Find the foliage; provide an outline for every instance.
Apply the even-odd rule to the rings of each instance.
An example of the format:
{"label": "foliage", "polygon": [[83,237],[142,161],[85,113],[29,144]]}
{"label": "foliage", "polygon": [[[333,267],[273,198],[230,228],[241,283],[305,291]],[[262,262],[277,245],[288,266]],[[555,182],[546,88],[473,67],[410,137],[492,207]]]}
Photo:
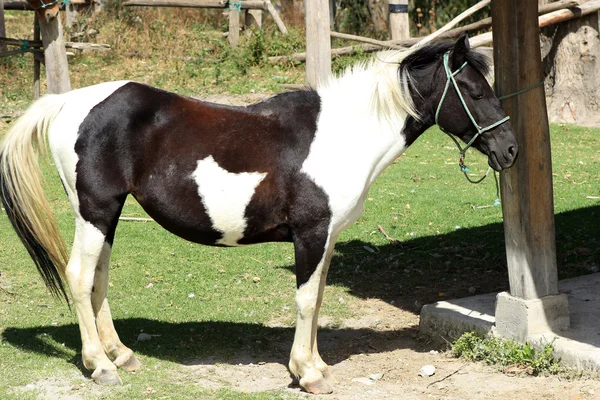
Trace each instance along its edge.
{"label": "foliage", "polygon": [[372,33],[372,28],[371,17],[367,5],[367,1],[361,0],[340,0],[338,10],[336,14],[336,24],[340,31],[356,34]]}
{"label": "foliage", "polygon": [[473,361],[483,361],[490,365],[495,365],[501,367],[507,367],[512,366],[517,367],[522,371],[534,375],[541,375],[556,374],[564,371],[564,368],[560,366],[559,361],[553,357],[554,347],[550,344],[545,344],[540,351],[536,351],[534,347],[528,343],[522,345],[510,340],[494,337],[484,337],[479,335],[474,332],[469,332],[464,334],[453,343],[451,353],[458,358],[464,358]]}
{"label": "foliage", "polygon": [[[411,27],[411,34],[417,36],[424,36],[442,27],[465,10],[479,2],[479,0],[454,0],[450,1],[434,0],[414,0],[409,2],[409,15],[412,22]],[[489,6],[466,19],[463,24],[475,22],[490,15]]]}

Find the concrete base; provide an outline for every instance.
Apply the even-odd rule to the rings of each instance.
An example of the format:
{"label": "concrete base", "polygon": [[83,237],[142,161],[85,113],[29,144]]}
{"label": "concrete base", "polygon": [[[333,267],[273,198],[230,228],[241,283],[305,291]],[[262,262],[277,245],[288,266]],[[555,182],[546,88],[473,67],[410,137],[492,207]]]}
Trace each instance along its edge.
{"label": "concrete base", "polygon": [[[564,310],[561,305],[565,303],[559,297],[567,296],[569,305],[570,329],[562,331],[560,322],[547,332],[538,332],[538,328],[532,327],[523,341],[535,344],[553,344],[555,351],[555,355],[561,359],[564,365],[586,370],[600,375],[600,273],[559,281],[559,291],[563,294],[540,304],[531,306],[545,311],[538,311],[542,316],[546,312],[556,312],[563,328],[565,327]],[[496,299],[501,298],[500,302],[510,302],[512,297],[492,293],[466,298],[440,302],[424,306],[421,312],[420,333],[438,341],[455,339],[465,332],[474,331],[483,334],[499,334],[495,325]],[[500,308],[500,313],[511,308]]]}
{"label": "concrete base", "polygon": [[568,303],[567,295],[563,294],[548,296],[538,299],[527,300],[515,297],[506,292],[501,292],[496,296],[495,323],[496,332],[499,336],[509,338],[521,342],[525,342],[528,338],[550,332],[560,332],[568,330],[570,326]]}

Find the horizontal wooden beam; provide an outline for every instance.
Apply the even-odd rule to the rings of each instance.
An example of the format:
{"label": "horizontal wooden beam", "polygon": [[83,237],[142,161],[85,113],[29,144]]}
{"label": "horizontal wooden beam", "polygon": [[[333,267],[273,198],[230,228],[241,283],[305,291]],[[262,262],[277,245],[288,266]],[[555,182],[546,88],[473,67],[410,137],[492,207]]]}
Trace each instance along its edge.
{"label": "horizontal wooden beam", "polygon": [[[492,18],[488,17],[476,22],[456,28],[450,30],[443,35],[444,38],[454,38],[459,36],[463,33],[477,31],[487,29],[492,26]],[[538,14],[546,14],[557,10],[576,7],[583,1],[579,0],[562,0],[559,1],[543,5],[539,7]]]}
{"label": "horizontal wooden beam", "polygon": [[[175,7],[198,8],[224,8],[229,6],[229,1],[225,0],[129,0],[124,2],[123,1],[123,6],[138,6],[161,7]],[[257,0],[243,0],[241,3],[241,9],[255,9],[268,10],[269,1]]]}
{"label": "horizontal wooden beam", "polygon": [[[43,48],[43,44],[41,40],[26,40],[10,38],[0,37],[0,43],[2,43],[13,46],[20,46],[24,48],[18,50],[22,52],[28,48],[30,48],[38,50]],[[65,48],[68,48],[80,50],[109,50],[111,49],[110,45],[106,44],[87,43],[75,42],[65,42]]]}
{"label": "horizontal wooden beam", "polygon": [[29,10],[33,11],[33,7],[28,3],[24,1],[5,1],[4,4],[4,9],[7,10]]}
{"label": "horizontal wooden beam", "polygon": [[[229,1],[225,0],[128,0],[123,3],[123,6],[138,6],[161,7],[173,7],[196,8],[225,8],[229,6]],[[241,3],[241,9],[255,9],[268,11],[273,18],[276,24],[282,33],[287,34],[287,29],[276,10],[269,0],[243,0]]]}

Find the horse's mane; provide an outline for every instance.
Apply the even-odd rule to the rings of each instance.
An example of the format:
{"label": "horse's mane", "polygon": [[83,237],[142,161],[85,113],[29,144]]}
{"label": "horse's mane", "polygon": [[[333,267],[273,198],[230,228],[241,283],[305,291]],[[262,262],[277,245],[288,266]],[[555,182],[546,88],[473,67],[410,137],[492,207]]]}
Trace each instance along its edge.
{"label": "horse's mane", "polygon": [[[415,49],[382,51],[375,54],[370,61],[364,61],[347,68],[342,74],[326,83],[320,87],[333,87],[354,76],[362,78],[372,76],[371,109],[373,113],[387,119],[397,114],[398,110],[403,110],[409,115],[416,119],[420,119],[419,113],[415,108],[410,91],[415,89],[412,76],[415,71],[422,69],[441,59],[444,53],[452,49],[455,42],[444,41],[429,44]],[[474,68],[485,76],[489,73],[489,60],[485,55],[471,50],[466,53],[466,61]]]}
{"label": "horse's mane", "polygon": [[[415,50],[409,50],[407,54],[400,63],[400,74],[405,73],[410,75],[412,71],[418,70],[430,65],[443,57],[443,54],[451,50],[456,42],[441,41],[426,45]],[[480,52],[469,50],[466,55],[466,61],[475,69],[485,76],[489,74],[490,62],[489,58]]]}

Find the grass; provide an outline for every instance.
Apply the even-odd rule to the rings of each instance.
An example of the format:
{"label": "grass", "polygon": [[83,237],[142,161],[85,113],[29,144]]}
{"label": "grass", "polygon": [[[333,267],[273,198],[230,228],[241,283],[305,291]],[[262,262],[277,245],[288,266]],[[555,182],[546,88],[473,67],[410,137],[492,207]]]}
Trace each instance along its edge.
{"label": "grass", "polygon": [[493,365],[502,369],[506,372],[527,374],[532,375],[546,375],[557,374],[565,372],[565,368],[560,365],[560,361],[553,356],[554,349],[551,344],[547,344],[537,351],[533,346],[528,343],[524,345],[519,344],[513,341],[494,337],[483,337],[478,335],[474,332],[468,332],[464,334],[453,343],[451,352],[455,357],[462,358],[472,361],[483,361],[489,365]]}
{"label": "grass", "polygon": [[[220,249],[193,245],[171,235],[153,223],[122,222],[118,228],[110,270],[109,296],[117,331],[141,358],[145,367],[136,374],[121,374],[125,386],[110,391],[97,388],[81,378],[80,345],[75,312],[50,298],[4,213],[0,216],[0,398],[34,398],[39,394],[35,386],[27,391],[28,385],[61,376],[71,387],[83,384],[91,397],[104,398],[273,398],[273,394],[242,394],[228,390],[208,390],[177,378],[173,374],[191,360],[211,358],[216,363],[232,363],[244,357],[253,361],[284,359],[293,335],[295,286],[292,247],[288,244],[267,244],[235,249]],[[426,133],[376,181],[369,194],[362,217],[341,236],[332,261],[322,314],[331,318],[333,327],[354,315],[355,305],[363,298],[379,298],[412,312],[416,305],[445,298],[508,289],[501,208],[491,206],[496,196],[493,179],[474,186],[465,181],[457,168],[457,152],[450,140],[435,128]],[[273,66],[263,61],[266,55],[289,54],[298,49],[299,31],[285,38],[273,31],[244,36],[238,50],[230,50],[221,35],[195,14],[154,9],[123,12],[119,18],[90,20],[99,32],[93,41],[112,44],[112,53],[80,53],[69,59],[73,88],[108,80],[135,79],[185,94],[273,92],[279,83],[303,83],[303,67],[292,64]],[[561,279],[597,271],[600,261],[600,226],[596,223],[600,210],[600,129],[555,125],[551,126],[559,275]],[[31,101],[31,55],[0,60],[0,112],[22,111]],[[48,192],[67,243],[73,235],[72,215],[52,165],[45,168],[50,181]],[[14,37],[31,37],[29,14],[7,11],[7,31]],[[466,160],[474,173],[484,173],[487,166],[484,157],[470,153]],[[145,213],[131,198],[122,214],[142,218]],[[136,340],[141,331],[155,336],[145,343]],[[337,69],[356,59],[341,58],[334,61]],[[380,231],[378,225],[398,241],[389,241]],[[9,125],[0,121],[0,135]],[[273,349],[278,343],[285,351]]]}

